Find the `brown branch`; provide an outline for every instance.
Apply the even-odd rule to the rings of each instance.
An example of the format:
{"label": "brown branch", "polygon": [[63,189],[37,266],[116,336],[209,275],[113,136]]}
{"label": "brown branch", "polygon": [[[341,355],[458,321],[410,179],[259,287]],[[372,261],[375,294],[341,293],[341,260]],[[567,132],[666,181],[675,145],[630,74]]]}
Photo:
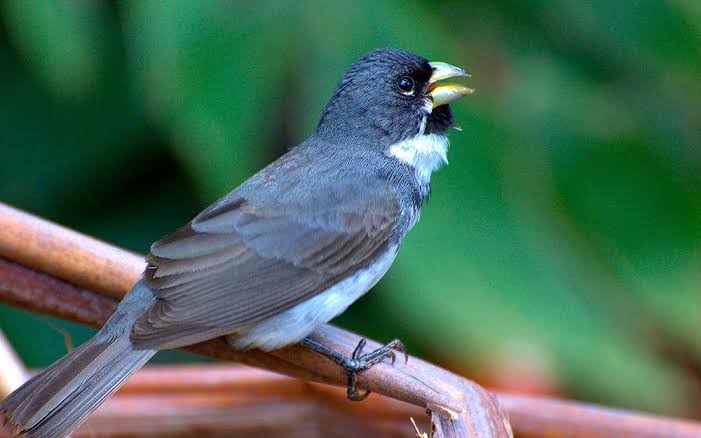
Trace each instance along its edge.
{"label": "brown branch", "polygon": [[631,438],[701,438],[701,423],[688,420],[674,419],[618,409],[552,398],[510,394],[498,394],[499,401],[508,413],[518,438],[566,437]]}
{"label": "brown branch", "polygon": [[[328,436],[353,438],[368,436],[381,438],[410,437],[414,428],[408,418],[425,418],[425,412],[421,408],[385,397],[371,397],[364,403],[349,403],[342,389],[325,385],[315,384],[252,368],[236,365],[207,364],[203,365],[152,366],[139,371],[112,397],[107,400],[73,435],[74,438],[109,437],[165,437],[240,436],[253,437]],[[428,418],[419,425],[424,430],[428,430]]]}
{"label": "brown branch", "polygon": [[[117,302],[40,273],[45,271],[56,277],[119,297],[138,276],[143,266],[138,257],[53,224],[0,205],[0,255],[12,261],[18,261],[37,272],[7,261],[0,264],[0,299],[27,308],[95,325],[102,323],[115,307]],[[441,436],[505,437],[510,435],[509,423],[492,394],[470,381],[412,357],[407,364],[381,364],[360,375],[360,387],[430,409]],[[675,420],[557,400],[503,394],[499,399],[508,412],[519,436],[680,437],[701,437],[701,425],[690,421]],[[221,338],[188,348],[193,352],[227,360],[232,360],[311,380],[345,386],[345,376],[337,367],[311,352],[299,347],[292,347],[268,354],[256,351],[244,353],[233,351]],[[345,352],[350,352],[359,339],[357,335],[326,325],[314,334],[321,340]],[[78,261],[84,266],[76,267],[66,260]],[[93,254],[97,254],[97,264],[91,264]],[[114,268],[113,272],[97,272]],[[56,300],[56,291],[63,295]]]}
{"label": "brown branch", "polygon": [[120,299],[138,279],[146,264],[142,257],[34,216],[12,208],[0,203],[0,256],[22,265],[105,295]]}
{"label": "brown branch", "polygon": [[[0,204],[0,256],[12,262],[3,264],[6,271],[12,271],[14,261],[25,266],[24,272],[4,272],[0,274],[6,283],[0,292],[0,300],[7,294],[12,302],[22,301],[24,307],[42,311],[51,311],[40,307],[49,300],[53,302],[52,309],[59,309],[65,314],[73,300],[63,296],[61,305],[45,296],[52,295],[58,279],[120,298],[140,276],[144,265],[140,257],[68,229]],[[416,358],[412,358],[407,365],[382,363],[362,373],[357,386],[430,409],[434,420],[443,432],[437,436],[492,437],[510,437],[511,433],[507,418],[493,395],[476,384]],[[244,353],[232,350],[222,338],[189,347],[190,351],[226,360],[231,360],[269,369],[309,380],[345,386],[346,378],[342,370],[317,354],[300,347],[291,347],[268,354],[258,351]],[[332,348],[350,354],[360,339],[357,335],[329,326],[324,326],[313,335]],[[93,304],[103,313],[90,318],[92,322],[104,323],[107,316],[104,298]],[[90,295],[88,291],[75,288],[76,296],[83,299]],[[32,293],[30,299],[19,287],[23,284]],[[48,279],[46,273],[56,278],[53,285],[44,284]],[[370,341],[367,348],[376,348],[380,344]],[[71,285],[65,283],[60,289],[65,293]],[[76,310],[71,318],[78,319],[80,312]],[[28,268],[34,270],[30,282]],[[83,300],[81,309],[85,309],[87,303]]]}
{"label": "brown branch", "polygon": [[[132,404],[140,402],[141,407],[147,407],[148,400],[155,396],[167,403],[175,397],[177,401],[176,411],[140,420],[141,427],[156,428],[161,431],[161,436],[171,436],[166,432],[175,432],[176,428],[164,429],[171,419],[180,424],[185,420],[191,426],[206,427],[209,422],[217,424],[216,432],[223,436],[251,436],[254,432],[261,436],[326,436],[355,437],[363,436],[384,437],[410,436],[412,428],[408,420],[410,416],[421,418],[425,414],[420,408],[384,397],[374,397],[367,400],[371,403],[349,403],[343,390],[325,385],[314,384],[247,367],[210,365],[206,367],[161,367],[136,374],[118,394],[115,401],[121,406],[113,404],[101,409],[108,430],[114,430],[112,419],[121,417],[120,412],[137,414],[140,407]],[[91,420],[89,426],[95,432],[95,422]],[[166,376],[169,383],[161,384]],[[124,412],[124,405],[131,411]],[[422,427],[428,428],[426,420]],[[99,410],[96,419],[101,419]]]}

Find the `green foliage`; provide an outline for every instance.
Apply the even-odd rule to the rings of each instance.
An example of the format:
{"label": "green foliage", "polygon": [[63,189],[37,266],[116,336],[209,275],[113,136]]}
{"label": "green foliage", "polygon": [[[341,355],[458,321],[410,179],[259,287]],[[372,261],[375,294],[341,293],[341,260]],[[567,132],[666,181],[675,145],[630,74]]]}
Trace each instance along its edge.
{"label": "green foliage", "polygon": [[[700,415],[701,361],[701,154],[701,9],[693,2],[478,1],[463,4],[426,2],[214,2],[5,1],[0,9],[0,200],[140,252],[309,134],[343,69],[365,50],[391,45],[466,67],[478,92],[453,106],[463,132],[452,132],[451,165],[434,176],[432,199],[385,281],[339,320],[343,325],[381,339],[401,337],[413,351],[499,384],[496,368],[507,368],[523,381],[546,381],[540,387],[584,399],[677,414]],[[65,351],[62,335],[47,325],[47,319],[0,306],[0,323],[30,366],[44,366]],[[81,341],[87,331],[58,322]]]}

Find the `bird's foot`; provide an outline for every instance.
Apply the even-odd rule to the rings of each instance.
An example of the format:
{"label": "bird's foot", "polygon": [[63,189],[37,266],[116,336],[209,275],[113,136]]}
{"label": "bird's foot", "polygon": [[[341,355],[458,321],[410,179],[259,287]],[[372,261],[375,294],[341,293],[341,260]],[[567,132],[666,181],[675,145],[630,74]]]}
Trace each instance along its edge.
{"label": "bird's foot", "polygon": [[366,344],[366,339],[361,339],[350,357],[345,356],[341,353],[337,352],[310,338],[305,338],[302,343],[306,347],[328,358],[343,368],[346,372],[348,381],[347,386],[347,397],[353,401],[360,401],[365,399],[370,394],[369,390],[361,394],[357,389],[357,373],[366,370],[379,363],[386,358],[390,358],[393,365],[396,358],[395,350],[404,353],[405,359],[405,364],[408,360],[408,356],[405,347],[401,341],[397,339],[391,341],[385,345],[367,354],[363,354],[363,350]]}

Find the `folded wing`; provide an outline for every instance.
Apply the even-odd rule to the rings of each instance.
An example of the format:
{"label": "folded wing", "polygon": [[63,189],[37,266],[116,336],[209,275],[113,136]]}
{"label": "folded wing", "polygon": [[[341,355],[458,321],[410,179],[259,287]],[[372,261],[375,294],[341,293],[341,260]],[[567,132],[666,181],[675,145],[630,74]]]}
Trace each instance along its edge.
{"label": "folded wing", "polygon": [[[340,183],[336,187],[345,187],[349,192],[347,198],[333,192],[334,202],[315,202],[311,209],[253,202],[245,197],[230,196],[199,215],[189,224],[154,244],[149,255],[145,281],[160,299],[136,321],[132,334],[134,343],[153,348],[173,348],[198,342],[233,332],[240,328],[283,311],[323,291],[369,263],[386,249],[395,237],[401,213],[394,191],[384,183],[360,186]],[[363,190],[361,197],[355,190]]]}

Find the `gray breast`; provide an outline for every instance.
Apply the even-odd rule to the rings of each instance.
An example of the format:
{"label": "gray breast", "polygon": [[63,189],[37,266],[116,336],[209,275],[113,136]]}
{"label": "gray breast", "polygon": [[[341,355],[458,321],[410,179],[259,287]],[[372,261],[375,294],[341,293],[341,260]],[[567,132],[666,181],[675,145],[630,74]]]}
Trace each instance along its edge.
{"label": "gray breast", "polygon": [[393,245],[372,264],[358,271],[332,287],[310,299],[276,315],[246,327],[234,334],[227,336],[227,341],[236,349],[258,348],[265,351],[273,350],[299,342],[307,336],[320,325],[326,323],[346,310],[348,306],[358,299],[374,286],[385,274],[393,262],[398,249],[398,245]]}

